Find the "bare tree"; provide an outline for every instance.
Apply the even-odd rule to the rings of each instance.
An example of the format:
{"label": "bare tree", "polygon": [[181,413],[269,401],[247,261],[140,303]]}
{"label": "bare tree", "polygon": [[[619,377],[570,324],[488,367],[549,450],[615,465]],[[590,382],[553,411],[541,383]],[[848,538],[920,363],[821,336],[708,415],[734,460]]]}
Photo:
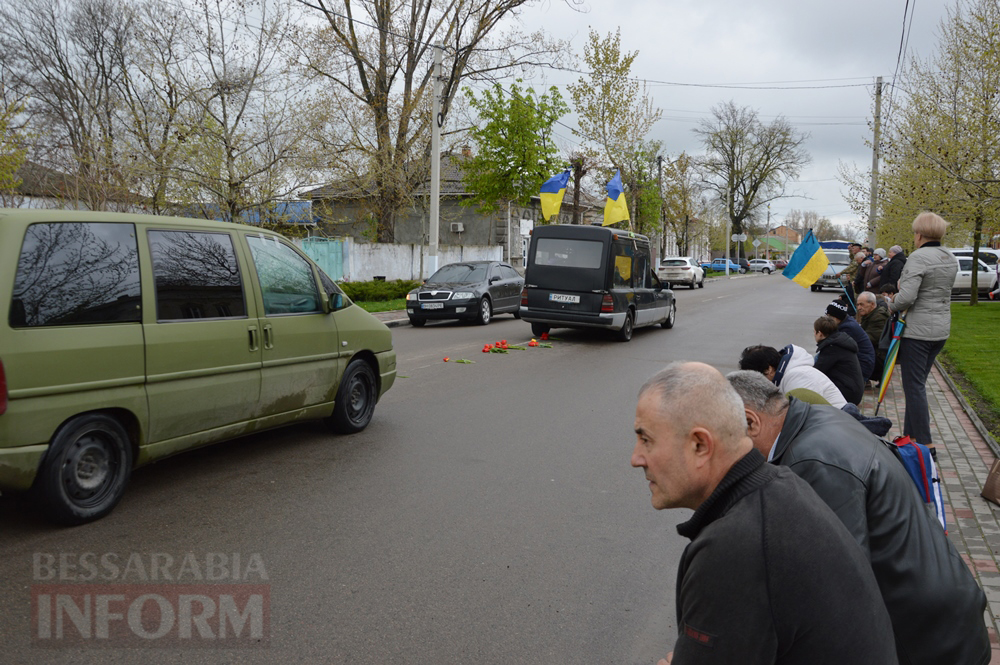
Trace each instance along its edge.
{"label": "bare tree", "polygon": [[356,192],[369,196],[379,242],[394,240],[394,214],[405,205],[415,183],[425,179],[431,158],[428,149],[430,127],[432,48],[437,41],[444,45],[444,58],[440,122],[443,122],[464,79],[495,81],[515,68],[555,61],[563,50],[541,34],[523,35],[513,32],[498,37],[499,24],[531,0],[483,0],[477,3],[449,0],[296,0],[324,17],[325,27],[314,32],[300,53],[300,62],[312,76],[329,83],[324,101],[334,116],[327,115],[328,144],[354,157],[342,165],[356,169],[352,184]]}
{"label": "bare tree", "polygon": [[797,177],[810,158],[803,146],[808,135],[798,133],[785,118],[779,116],[771,124],[763,124],[759,119],[756,111],[747,107],[738,107],[731,101],[712,108],[713,119],[702,121],[695,133],[702,139],[706,153],[699,164],[704,186],[718,194],[720,200],[726,202],[727,214],[732,223],[733,233],[742,233],[746,222],[757,212],[763,210],[768,202],[784,196],[786,182]]}
{"label": "bare tree", "polygon": [[177,155],[176,166],[178,199],[187,206],[201,209],[202,214],[237,222],[247,209],[265,207],[286,196],[303,183],[296,175],[301,146],[309,131],[302,105],[306,100],[304,80],[294,76],[280,52],[292,34],[291,18],[274,2],[258,2],[252,8],[238,0],[197,0],[196,11],[187,15],[188,49],[192,52],[191,64],[182,88],[189,96],[190,113],[180,121],[183,146]]}
{"label": "bare tree", "polygon": [[122,168],[124,162],[117,151],[120,129],[115,112],[118,99],[118,81],[128,75],[121,68],[119,55],[133,35],[133,13],[128,6],[116,0],[83,0],[73,3],[62,0],[26,0],[0,6],[0,48],[6,55],[3,66],[12,85],[28,97],[27,110],[34,126],[40,129],[32,157],[74,176],[68,186],[77,199],[91,209],[105,209],[110,202],[120,202],[128,196],[127,177]]}

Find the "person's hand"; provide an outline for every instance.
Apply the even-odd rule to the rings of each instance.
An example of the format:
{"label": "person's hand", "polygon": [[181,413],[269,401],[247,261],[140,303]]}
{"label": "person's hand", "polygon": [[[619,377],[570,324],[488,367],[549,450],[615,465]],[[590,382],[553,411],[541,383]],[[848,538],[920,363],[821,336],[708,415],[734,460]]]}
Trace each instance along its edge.
{"label": "person's hand", "polygon": [[669,652],[671,653],[668,653],[666,658],[659,661],[658,661],[657,665],[671,665],[672,660],[673,652]]}

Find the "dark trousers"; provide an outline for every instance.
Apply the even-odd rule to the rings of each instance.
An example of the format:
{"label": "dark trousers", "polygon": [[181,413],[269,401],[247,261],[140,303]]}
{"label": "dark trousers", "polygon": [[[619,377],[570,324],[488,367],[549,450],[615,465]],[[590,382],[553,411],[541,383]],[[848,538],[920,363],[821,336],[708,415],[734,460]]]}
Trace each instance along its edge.
{"label": "dark trousers", "polygon": [[926,393],[926,381],[935,359],[947,340],[928,341],[911,339],[903,337],[900,341],[896,362],[900,365],[902,386],[905,398],[905,407],[903,433],[921,444],[928,445],[932,443],[928,403]]}

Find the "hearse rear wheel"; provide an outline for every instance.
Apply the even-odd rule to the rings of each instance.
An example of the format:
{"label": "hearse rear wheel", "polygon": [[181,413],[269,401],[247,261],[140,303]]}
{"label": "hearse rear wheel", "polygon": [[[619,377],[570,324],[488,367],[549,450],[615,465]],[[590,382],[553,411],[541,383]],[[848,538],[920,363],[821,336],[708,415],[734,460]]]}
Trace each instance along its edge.
{"label": "hearse rear wheel", "polygon": [[634,314],[630,309],[626,314],[626,318],[621,328],[618,332],[618,337],[619,341],[628,342],[631,340],[634,326]]}

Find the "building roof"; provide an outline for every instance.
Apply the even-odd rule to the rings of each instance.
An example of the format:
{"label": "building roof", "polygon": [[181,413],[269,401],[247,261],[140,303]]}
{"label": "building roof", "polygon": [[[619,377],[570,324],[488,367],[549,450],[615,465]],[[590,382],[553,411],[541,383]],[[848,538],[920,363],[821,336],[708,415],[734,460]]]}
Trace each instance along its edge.
{"label": "building roof", "polygon": [[[361,199],[371,197],[375,192],[370,183],[361,178],[346,179],[303,192],[300,197],[314,200],[319,199]],[[468,196],[472,194],[467,191],[463,178],[461,162],[468,157],[446,153],[441,156],[441,194],[451,196]],[[426,169],[426,174],[410,194],[416,196],[427,196],[430,192],[430,169],[423,162],[411,161],[404,165],[404,169],[413,169],[416,176],[420,175],[418,169]]]}

